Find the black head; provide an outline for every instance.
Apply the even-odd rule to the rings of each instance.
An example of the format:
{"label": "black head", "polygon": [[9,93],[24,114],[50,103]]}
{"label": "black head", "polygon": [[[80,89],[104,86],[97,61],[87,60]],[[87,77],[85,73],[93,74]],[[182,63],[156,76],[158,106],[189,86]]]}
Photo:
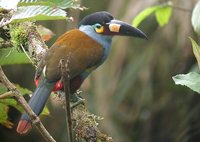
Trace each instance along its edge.
{"label": "black head", "polygon": [[102,25],[106,25],[105,24],[110,22],[110,21],[114,19],[112,15],[109,13],[105,11],[99,11],[101,12],[96,12],[87,16],[82,19],[78,26],[79,27],[82,25],[94,25],[98,23]]}
{"label": "black head", "polygon": [[117,20],[115,20],[113,16],[110,13],[103,11],[99,12],[96,12],[87,16],[80,22],[78,26],[79,28],[83,26],[90,26],[94,27],[92,29],[97,33],[103,35],[107,35],[112,36],[116,35],[127,36],[132,36],[141,38],[145,38],[147,39],[146,35],[141,31],[139,29],[135,28],[132,26],[124,22]]}

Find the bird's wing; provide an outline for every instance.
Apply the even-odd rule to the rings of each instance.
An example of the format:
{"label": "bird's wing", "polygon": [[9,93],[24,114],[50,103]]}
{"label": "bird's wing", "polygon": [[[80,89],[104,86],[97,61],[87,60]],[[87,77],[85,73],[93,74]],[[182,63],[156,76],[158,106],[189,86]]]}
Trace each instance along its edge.
{"label": "bird's wing", "polygon": [[48,51],[45,57],[44,61],[46,64],[46,77],[48,80],[55,81],[59,79],[60,79],[59,63],[61,59],[64,59],[65,61],[69,60],[70,78],[72,78],[80,74],[85,71],[85,70],[94,66],[100,62],[101,62],[103,56],[104,50],[100,44],[95,41],[87,35],[77,29],[67,32],[62,35]]}
{"label": "bird's wing", "polygon": [[39,80],[38,79],[41,75],[44,68],[46,64],[46,60],[44,60],[45,57],[43,57],[43,59],[42,58],[38,65],[36,71],[35,76],[35,80]]}

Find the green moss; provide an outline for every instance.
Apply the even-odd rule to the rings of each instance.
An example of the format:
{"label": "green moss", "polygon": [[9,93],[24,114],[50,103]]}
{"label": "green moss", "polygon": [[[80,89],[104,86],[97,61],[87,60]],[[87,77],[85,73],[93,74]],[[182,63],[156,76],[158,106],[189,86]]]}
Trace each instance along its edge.
{"label": "green moss", "polygon": [[10,31],[11,41],[14,47],[18,48],[16,49],[21,49],[21,45],[26,49],[27,46],[28,34],[27,30],[29,29],[25,28],[29,26],[25,25],[28,23],[21,23],[19,24],[12,24],[10,27]]}

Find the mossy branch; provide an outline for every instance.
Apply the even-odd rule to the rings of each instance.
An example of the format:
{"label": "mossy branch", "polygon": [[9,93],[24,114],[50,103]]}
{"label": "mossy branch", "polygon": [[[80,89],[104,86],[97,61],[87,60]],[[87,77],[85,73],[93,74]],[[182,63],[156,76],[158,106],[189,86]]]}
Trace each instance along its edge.
{"label": "mossy branch", "polygon": [[38,63],[42,58],[48,49],[46,45],[42,39],[37,29],[37,27],[34,23],[30,22],[25,22],[23,23],[19,23],[10,25],[10,31],[11,41],[14,47],[20,50],[25,51],[26,51],[26,53],[30,58],[32,61],[33,65],[37,66]]}

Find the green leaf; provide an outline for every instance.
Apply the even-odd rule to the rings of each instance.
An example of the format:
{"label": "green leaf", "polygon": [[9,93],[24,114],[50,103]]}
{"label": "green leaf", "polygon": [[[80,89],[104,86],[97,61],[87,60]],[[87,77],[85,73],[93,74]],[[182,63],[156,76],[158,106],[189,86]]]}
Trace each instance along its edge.
{"label": "green leaf", "polygon": [[0,103],[0,115],[1,113],[0,118],[0,123],[5,123],[6,122],[8,117],[7,113],[8,111],[8,107],[7,106]]}
{"label": "green leaf", "polygon": [[66,19],[66,12],[63,10],[56,7],[42,6],[20,6],[22,7],[18,7],[18,11],[11,17],[12,23],[25,21],[30,20],[37,20],[35,21],[44,20],[55,20]]}
{"label": "green leaf", "polygon": [[146,18],[152,14],[158,9],[161,7],[159,6],[155,6],[147,8],[138,14],[133,21],[132,24],[134,27],[138,27],[142,21],[146,19]]}
{"label": "green leaf", "polygon": [[199,68],[200,68],[200,47],[191,37],[190,39],[192,44],[193,52],[197,60]]}
{"label": "green leaf", "polygon": [[[15,99],[11,97],[11,98],[0,99],[0,104],[4,104],[3,105],[15,107],[17,109],[21,112],[23,111],[22,107],[19,105]],[[24,88],[20,86],[17,84],[15,84],[16,88],[19,90],[22,95],[26,95],[31,93],[31,91],[26,88]],[[6,92],[8,90],[4,88],[5,87],[1,85],[0,87],[0,91],[2,91],[2,93],[1,94]]]}
{"label": "green leaf", "polygon": [[24,88],[17,84],[15,84],[16,88],[19,90],[22,95],[31,94],[32,92],[32,91],[26,88]]}
{"label": "green leaf", "polygon": [[74,8],[79,7],[79,3],[78,5],[77,1],[73,0],[47,0],[49,1],[45,0],[21,0],[19,4],[19,6],[27,6],[34,5],[47,6],[54,7],[58,7],[62,9],[70,8]]}
{"label": "green leaf", "polygon": [[41,115],[45,115],[46,116],[50,114],[49,109],[48,110],[47,106],[45,106],[41,114]]}
{"label": "green leaf", "polygon": [[0,124],[1,124],[8,128],[12,128],[13,127],[13,123],[8,120],[8,107],[6,105],[0,104],[0,115],[1,113],[0,118]]}
{"label": "green leaf", "polygon": [[157,23],[158,21],[159,26],[163,26],[167,24],[168,23],[171,16],[172,10],[172,6],[171,8],[172,3],[170,2],[166,2],[168,3],[164,3],[164,4],[151,7],[147,8],[138,14],[133,21],[132,24],[134,27],[138,27],[142,21],[146,19],[148,17],[153,14],[155,14],[156,18]]}
{"label": "green leaf", "polygon": [[191,21],[192,23],[192,25],[196,33],[200,35],[200,1],[198,1],[197,4],[196,4],[194,9],[193,9]]}
{"label": "green leaf", "polygon": [[2,104],[6,106],[11,106],[15,108],[19,111],[21,112],[24,110],[22,108],[17,102],[14,98],[9,98],[7,99],[0,99],[0,104]]}
{"label": "green leaf", "polygon": [[21,53],[16,50],[17,49],[11,48],[7,48],[5,49],[0,49],[0,65],[4,65],[19,64],[26,64],[31,63],[30,61],[24,53]]}
{"label": "green leaf", "polygon": [[168,24],[169,20],[171,16],[172,11],[172,7],[171,7],[167,5],[163,6],[159,7],[161,8],[156,9],[155,13],[156,19],[158,23],[160,26],[164,26],[164,25]]}
{"label": "green leaf", "polygon": [[172,77],[175,83],[175,84],[179,85],[183,85],[188,87],[194,91],[200,93],[200,74],[195,72],[191,72],[187,74],[180,74],[173,77]]}
{"label": "green leaf", "polygon": [[2,94],[6,92],[7,90],[7,88],[3,85],[0,83],[0,94]]}

